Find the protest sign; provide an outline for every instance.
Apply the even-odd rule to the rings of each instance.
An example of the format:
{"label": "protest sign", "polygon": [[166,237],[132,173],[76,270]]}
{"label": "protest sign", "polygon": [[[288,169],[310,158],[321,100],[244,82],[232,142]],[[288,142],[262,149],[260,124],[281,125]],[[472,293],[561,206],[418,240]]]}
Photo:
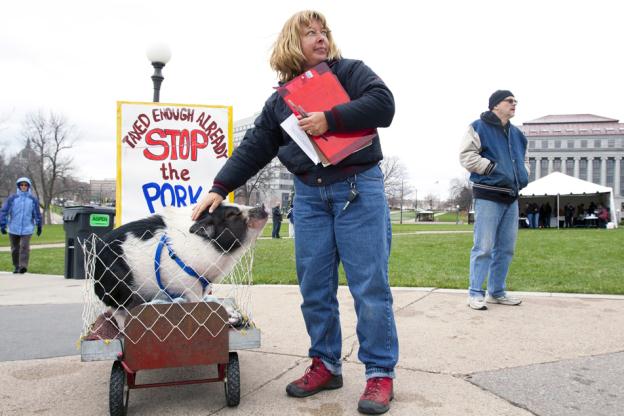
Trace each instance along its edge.
{"label": "protest sign", "polygon": [[233,131],[232,106],[219,106],[129,102],[119,101],[117,105],[117,179],[116,226],[162,211],[167,206],[181,207],[194,205],[203,194],[208,192],[217,173],[231,155]]}

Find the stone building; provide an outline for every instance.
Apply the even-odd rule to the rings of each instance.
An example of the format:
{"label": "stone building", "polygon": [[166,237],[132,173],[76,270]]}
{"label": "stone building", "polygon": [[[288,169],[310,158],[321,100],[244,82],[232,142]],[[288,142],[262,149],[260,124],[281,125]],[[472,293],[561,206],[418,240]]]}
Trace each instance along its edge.
{"label": "stone building", "polygon": [[615,203],[615,211],[624,212],[624,170],[622,166],[624,155],[624,124],[618,120],[590,114],[568,114],[566,115],[550,115],[526,122],[519,127],[528,139],[528,156],[531,169],[530,180],[534,180],[556,171],[584,180],[613,188]]}

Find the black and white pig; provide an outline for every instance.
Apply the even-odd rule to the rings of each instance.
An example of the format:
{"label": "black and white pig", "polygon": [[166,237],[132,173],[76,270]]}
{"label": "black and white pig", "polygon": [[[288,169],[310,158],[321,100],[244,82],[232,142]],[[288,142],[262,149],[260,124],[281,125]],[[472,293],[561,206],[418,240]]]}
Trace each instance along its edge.
{"label": "black and white pig", "polygon": [[93,270],[95,293],[109,308],[121,331],[128,311],[138,304],[150,302],[164,295],[171,300],[176,298],[191,302],[201,301],[209,291],[210,284],[220,282],[234,267],[247,250],[253,245],[267,221],[268,215],[263,207],[252,207],[223,203],[210,215],[207,210],[195,221],[191,221],[191,209],[167,209],[162,213],[125,224],[96,240],[94,250],[96,255]]}

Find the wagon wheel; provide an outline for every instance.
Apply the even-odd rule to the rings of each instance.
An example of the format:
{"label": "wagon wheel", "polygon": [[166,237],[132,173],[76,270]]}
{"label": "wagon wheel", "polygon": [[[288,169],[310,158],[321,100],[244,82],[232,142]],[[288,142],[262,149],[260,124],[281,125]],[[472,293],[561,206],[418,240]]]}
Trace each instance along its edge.
{"label": "wagon wheel", "polygon": [[236,352],[229,352],[229,362],[226,367],[226,376],[224,384],[225,388],[226,404],[231,407],[236,406],[240,403],[240,372],[238,356]]}
{"label": "wagon wheel", "polygon": [[125,416],[127,412],[129,393],[129,389],[127,384],[126,375],[120,361],[114,361],[111,371],[109,394],[109,408],[111,416]]}

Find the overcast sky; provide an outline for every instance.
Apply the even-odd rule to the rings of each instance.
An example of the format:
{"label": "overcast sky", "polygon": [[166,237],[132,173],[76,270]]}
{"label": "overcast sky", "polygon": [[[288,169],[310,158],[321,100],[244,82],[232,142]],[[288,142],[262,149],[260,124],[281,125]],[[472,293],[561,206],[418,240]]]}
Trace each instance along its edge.
{"label": "overcast sky", "polygon": [[589,113],[624,120],[622,53],[622,8],[619,1],[428,1],[424,2],[351,0],[311,1],[187,1],[183,0],[45,1],[24,0],[3,2],[0,29],[0,117],[5,127],[0,133],[0,146],[11,155],[24,145],[18,135],[25,113],[39,110],[60,112],[75,126],[80,135],[73,150],[77,176],[85,180],[115,177],[116,121],[116,101],[152,101],[152,68],[144,52],[153,41],[165,41],[172,49],[172,58],[165,68],[160,102],[191,104],[233,105],[235,121],[259,111],[277,81],[268,63],[271,46],[286,19],[300,9],[313,8],[324,13],[343,56],[363,60],[387,83],[396,98],[396,114],[392,126],[380,132],[385,155],[398,156],[409,171],[411,184],[422,198],[429,193],[446,194],[450,179],[465,177],[457,156],[458,144],[468,124],[487,108],[488,96],[496,89],[510,89],[519,101],[514,125],[550,114]]}

